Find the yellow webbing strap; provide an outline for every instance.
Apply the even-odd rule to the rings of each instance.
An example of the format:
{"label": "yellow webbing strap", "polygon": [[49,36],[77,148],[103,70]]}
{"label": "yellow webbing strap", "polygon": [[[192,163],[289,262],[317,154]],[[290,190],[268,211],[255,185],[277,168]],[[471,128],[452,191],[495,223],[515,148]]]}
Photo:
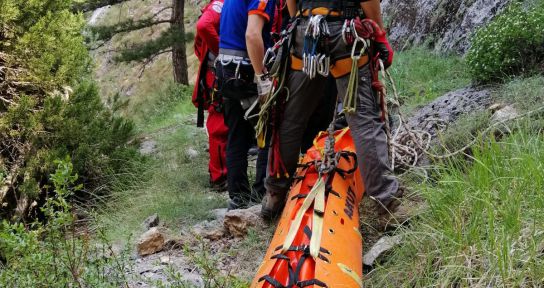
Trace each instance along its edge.
{"label": "yellow webbing strap", "polygon": [[337,264],[341,271],[343,272],[352,278],[353,278],[360,288],[364,287],[363,286],[363,282],[361,277],[350,268],[346,265],[341,263],[339,263]]}
{"label": "yellow webbing strap", "polygon": [[[301,225],[304,215],[311,205],[318,194],[323,194],[323,198],[324,197],[326,186],[321,176],[320,175],[319,179],[306,197],[303,203],[290,226],[289,231],[285,239],[282,250],[283,253],[287,252],[291,246],[294,240]],[[315,231],[315,226],[312,232],[312,240],[316,234]]]}
{"label": "yellow webbing strap", "polygon": [[323,227],[325,208],[325,188],[324,181],[320,179],[323,187],[322,191],[317,192],[316,197],[314,203],[314,208],[312,230],[312,236],[310,242],[310,255],[315,259],[317,259],[319,255],[321,247],[321,240],[323,231]]}
{"label": "yellow webbing strap", "polygon": [[[326,184],[323,178],[325,177],[319,174],[319,179],[314,185],[312,189],[308,194],[290,226],[289,231],[286,237],[282,248],[282,252],[285,253],[291,246],[294,240],[302,222],[303,216],[313,203],[314,205],[314,209],[312,225],[312,235],[310,241],[310,253],[313,258],[317,259],[319,255],[321,247],[321,242],[323,231],[324,216],[325,210],[325,202]],[[349,130],[349,128],[344,128],[335,138],[337,141],[345,135]],[[320,132],[319,136],[315,138],[317,139],[326,132]],[[314,146],[318,147],[316,140],[314,140]],[[320,151],[322,155],[324,151]]]}
{"label": "yellow webbing strap", "polygon": [[[318,136],[314,138],[313,143],[314,147],[316,147],[321,153],[322,156],[323,154],[323,148],[319,148],[318,141],[318,139],[321,139],[323,135],[327,134],[329,132],[325,131],[320,131],[318,134]],[[345,127],[347,128],[343,128],[339,134],[335,137],[335,142],[337,142],[349,131],[349,127]]]}

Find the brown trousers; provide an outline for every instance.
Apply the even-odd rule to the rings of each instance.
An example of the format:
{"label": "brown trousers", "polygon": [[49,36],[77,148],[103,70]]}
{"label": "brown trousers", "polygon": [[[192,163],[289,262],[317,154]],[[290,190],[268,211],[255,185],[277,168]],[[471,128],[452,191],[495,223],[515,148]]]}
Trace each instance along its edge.
{"label": "brown trousers", "polygon": [[[385,126],[381,118],[381,111],[376,94],[371,87],[371,75],[369,67],[365,65],[359,69],[359,81],[356,112],[346,116],[356,147],[360,169],[365,184],[366,194],[372,196],[386,206],[397,192],[399,184],[397,179],[393,176],[389,163]],[[324,77],[318,76],[311,80],[304,72],[291,70],[288,78],[287,87],[290,92],[290,98],[286,104],[283,122],[280,127],[280,151],[282,159],[290,176],[295,173],[303,137],[310,117],[316,110],[327,82]],[[346,46],[341,37],[342,22],[330,22],[329,27],[331,35],[330,42],[331,63],[339,59],[349,57],[352,48]],[[266,180],[267,191],[272,194],[285,194],[291,186],[291,178],[278,178],[269,176]],[[298,26],[293,36],[296,40],[293,47],[295,56],[301,58],[306,22],[302,21]],[[344,99],[350,74],[336,79],[339,99]]]}

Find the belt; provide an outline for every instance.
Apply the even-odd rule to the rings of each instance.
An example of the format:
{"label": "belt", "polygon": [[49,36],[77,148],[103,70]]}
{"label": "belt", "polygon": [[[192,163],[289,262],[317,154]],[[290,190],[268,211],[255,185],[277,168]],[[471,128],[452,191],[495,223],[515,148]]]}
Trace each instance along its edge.
{"label": "belt", "polygon": [[220,63],[224,66],[230,64],[239,64],[239,63],[243,65],[251,65],[251,62],[249,58],[242,57],[238,56],[219,54],[216,60],[216,63]]}
{"label": "belt", "polygon": [[[360,11],[359,8],[351,8],[346,10],[340,11],[336,10],[332,10],[326,7],[318,7],[316,8],[306,9],[302,11],[302,16],[306,17],[316,15],[321,15],[326,16],[327,21],[339,21],[347,19],[352,19],[359,15]],[[297,14],[300,15],[300,12]]]}
{"label": "belt", "polygon": [[[351,71],[352,59],[349,57],[345,58],[336,60],[332,65],[331,63],[330,71],[331,75],[335,78],[339,78],[344,76],[350,73]],[[303,63],[301,59],[291,54],[291,69],[298,71],[301,71],[303,67]],[[368,63],[369,59],[368,55],[362,55],[358,61],[358,66],[359,68],[363,66]]]}
{"label": "belt", "polygon": [[249,55],[248,55],[247,51],[232,49],[219,48],[219,54],[241,57],[249,59]]}
{"label": "belt", "polygon": [[328,8],[323,7],[319,7],[317,8],[309,9],[305,9],[302,13],[303,16],[320,15],[335,17],[339,17],[342,16],[342,13],[338,11],[332,11]]}

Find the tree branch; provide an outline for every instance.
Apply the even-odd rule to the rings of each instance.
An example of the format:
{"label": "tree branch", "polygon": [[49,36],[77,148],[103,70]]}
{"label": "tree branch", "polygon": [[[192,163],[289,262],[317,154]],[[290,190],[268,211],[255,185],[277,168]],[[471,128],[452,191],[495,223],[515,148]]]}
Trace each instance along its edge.
{"label": "tree branch", "polygon": [[121,33],[125,33],[142,29],[161,24],[167,23],[171,23],[171,19],[154,20],[154,16],[142,20],[136,21],[131,19],[109,26],[91,26],[90,28],[92,33],[98,35],[97,40],[106,41],[110,40],[117,34]]}
{"label": "tree branch", "polygon": [[130,0],[86,0],[88,1],[78,2],[74,3],[72,7],[72,11],[75,12],[88,12],[106,6],[113,5],[126,2]]}
{"label": "tree branch", "polygon": [[171,49],[174,43],[185,43],[187,39],[193,38],[192,34],[188,34],[184,35],[178,31],[171,28],[161,33],[161,35],[155,39],[142,43],[134,44],[126,49],[121,51],[117,57],[113,60],[120,62],[142,61],[151,57],[160,51],[163,51],[167,49]]}
{"label": "tree branch", "polygon": [[160,51],[150,57],[149,57],[143,62],[141,67],[140,70],[138,78],[140,78],[142,77],[144,72],[148,65],[152,63],[155,58],[163,54],[172,52],[172,49],[168,49],[166,50]]}
{"label": "tree branch", "polygon": [[156,12],[153,16],[149,17],[151,18],[154,18],[158,16],[163,12],[165,11],[173,8],[172,6],[169,6],[165,7]]}

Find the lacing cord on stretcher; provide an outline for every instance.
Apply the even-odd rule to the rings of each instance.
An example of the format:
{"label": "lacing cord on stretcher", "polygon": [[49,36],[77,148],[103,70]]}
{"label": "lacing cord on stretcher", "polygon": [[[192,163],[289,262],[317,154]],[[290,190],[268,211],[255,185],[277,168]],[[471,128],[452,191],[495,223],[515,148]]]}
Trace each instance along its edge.
{"label": "lacing cord on stretcher", "polygon": [[[340,196],[337,192],[333,191],[330,183],[337,172],[342,178],[352,174],[357,170],[357,157],[355,153],[348,151],[344,151],[334,152],[334,145],[335,139],[333,135],[327,138],[325,147],[322,159],[307,163],[301,166],[300,173],[304,175],[312,165],[319,173],[319,179],[308,194],[300,194],[292,196],[291,200],[298,199],[304,199],[303,203],[291,224],[284,243],[275,249],[277,253],[270,258],[273,259],[287,261],[287,266],[289,277],[288,285],[284,286],[277,280],[269,275],[262,276],[259,281],[265,281],[277,288],[298,287],[306,287],[314,285],[314,287],[330,287],[326,284],[318,279],[299,281],[298,277],[305,261],[311,258],[315,260],[320,259],[330,264],[330,262],[326,255],[332,255],[330,251],[321,246],[321,237],[323,233],[323,222],[326,197],[331,195]],[[312,230],[307,226],[303,227],[303,231],[310,240],[310,245],[304,246],[293,246],[292,243],[302,227],[302,218],[313,203],[313,215]],[[298,260],[297,266],[294,270],[291,264],[291,259],[284,254],[290,252],[302,252],[302,256]],[[339,264],[340,269],[354,279],[358,283],[362,283],[358,276],[353,274],[349,267],[344,267]],[[338,163],[342,158],[352,164],[349,169],[342,169],[338,167]]]}
{"label": "lacing cord on stretcher", "polygon": [[[297,266],[293,269],[290,258],[283,253],[283,245],[281,245],[274,250],[278,253],[270,257],[272,259],[286,261],[289,277],[288,284],[284,286],[276,279],[269,275],[265,275],[260,278],[259,281],[265,281],[277,288],[290,288],[294,286],[297,287],[307,287],[313,285],[316,287],[330,287],[323,282],[317,279],[304,280],[300,280],[298,276],[306,260],[311,257],[309,246],[290,246],[286,252],[298,252],[303,253],[297,263]],[[330,252],[324,248],[320,248],[320,253],[318,257],[324,261],[330,262],[324,254],[330,255]],[[313,232],[306,225],[303,231],[308,238],[312,238]]]}

